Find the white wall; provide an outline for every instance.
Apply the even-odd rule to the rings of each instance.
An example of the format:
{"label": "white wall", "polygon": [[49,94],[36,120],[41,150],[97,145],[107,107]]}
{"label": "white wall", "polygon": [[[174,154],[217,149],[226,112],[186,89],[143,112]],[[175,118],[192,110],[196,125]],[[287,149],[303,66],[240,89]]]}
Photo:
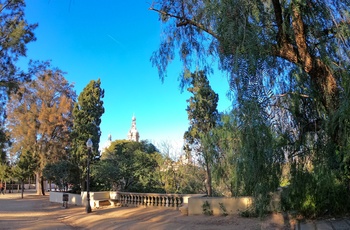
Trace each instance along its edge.
{"label": "white wall", "polygon": [[[69,205],[73,205],[82,206],[83,205],[82,198],[81,194],[77,194],[67,193],[68,195],[68,203]],[[61,203],[63,204],[63,194],[66,194],[62,192],[50,192],[50,202]]]}

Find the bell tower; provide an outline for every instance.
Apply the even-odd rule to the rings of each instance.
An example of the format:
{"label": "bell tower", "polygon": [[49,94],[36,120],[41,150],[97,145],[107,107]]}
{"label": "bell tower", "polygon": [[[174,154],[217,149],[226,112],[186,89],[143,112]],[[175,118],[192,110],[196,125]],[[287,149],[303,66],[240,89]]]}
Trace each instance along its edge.
{"label": "bell tower", "polygon": [[127,136],[128,138],[128,140],[133,141],[139,142],[139,133],[136,127],[136,118],[134,115],[132,118],[132,122],[131,127],[129,131]]}

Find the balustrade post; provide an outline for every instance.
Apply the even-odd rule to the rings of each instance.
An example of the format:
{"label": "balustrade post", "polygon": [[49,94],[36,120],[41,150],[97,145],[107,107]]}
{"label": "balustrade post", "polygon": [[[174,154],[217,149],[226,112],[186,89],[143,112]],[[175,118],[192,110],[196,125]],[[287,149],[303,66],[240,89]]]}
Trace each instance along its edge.
{"label": "balustrade post", "polygon": [[160,201],[160,197],[158,195],[156,198],[156,206],[159,206]]}
{"label": "balustrade post", "polygon": [[121,203],[123,207],[125,204],[125,197],[122,193],[120,196]]}
{"label": "balustrade post", "polygon": [[165,197],[165,207],[168,207],[169,199],[168,197],[169,196]]}
{"label": "balustrade post", "polygon": [[174,207],[174,197],[172,195],[170,199],[171,199],[171,206],[169,207]]}
{"label": "balustrade post", "polygon": [[178,197],[175,197],[175,207],[177,208],[178,207],[178,203],[179,203]]}

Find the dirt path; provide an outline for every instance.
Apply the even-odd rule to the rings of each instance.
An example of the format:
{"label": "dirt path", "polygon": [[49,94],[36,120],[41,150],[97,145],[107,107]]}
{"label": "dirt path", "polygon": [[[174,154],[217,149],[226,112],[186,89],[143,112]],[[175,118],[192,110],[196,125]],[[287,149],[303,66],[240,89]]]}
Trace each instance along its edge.
{"label": "dirt path", "polygon": [[0,229],[64,229],[99,229],[144,230],[150,229],[155,230],[171,229],[172,230],[203,230],[218,229],[222,230],[243,229],[289,229],[284,227],[284,221],[282,215],[278,214],[271,215],[263,221],[255,218],[244,218],[237,216],[208,216],[201,215],[197,216],[183,216],[178,210],[160,208],[128,207],[117,208],[113,207],[105,207],[101,209],[96,209],[90,214],[85,213],[85,207],[71,206],[67,209],[62,208],[60,204],[54,203],[50,203],[48,195],[44,197],[31,194],[26,194],[24,199],[20,199],[20,194],[8,194],[4,195],[0,195]]}

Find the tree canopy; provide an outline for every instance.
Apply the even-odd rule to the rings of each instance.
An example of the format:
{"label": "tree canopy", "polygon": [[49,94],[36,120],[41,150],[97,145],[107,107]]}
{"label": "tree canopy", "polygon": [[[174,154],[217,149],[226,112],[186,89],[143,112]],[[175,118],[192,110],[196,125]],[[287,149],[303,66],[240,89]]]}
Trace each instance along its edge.
{"label": "tree canopy", "polygon": [[0,82],[1,96],[4,97],[4,91],[7,92],[18,86],[18,83],[22,82],[30,77],[30,75],[26,74],[16,66],[16,63],[20,57],[26,56],[26,45],[31,42],[36,40],[33,32],[37,25],[38,24],[30,24],[26,21],[24,12],[25,4],[25,0],[1,0],[0,3]]}
{"label": "tree canopy", "polygon": [[7,105],[7,113],[6,126],[10,134],[12,143],[10,151],[13,157],[18,157],[27,152],[31,153],[38,162],[38,167],[36,170],[39,178],[42,171],[46,164],[59,161],[67,156],[67,151],[70,146],[70,133],[73,125],[72,114],[72,110],[76,95],[73,89],[73,85],[69,84],[63,76],[61,71],[57,70],[47,70],[39,75],[36,79],[21,86],[16,94],[11,95]]}
{"label": "tree canopy", "polygon": [[106,189],[110,189],[122,191],[139,192],[163,192],[163,189],[158,177],[157,173],[159,170],[158,162],[161,157],[160,153],[154,145],[146,141],[137,142],[125,140],[117,140],[112,142],[109,148],[104,151],[100,161],[94,165],[92,172],[93,177],[95,182]]}
{"label": "tree canopy", "polygon": [[[340,77],[346,72],[348,59],[349,31],[348,12],[350,7],[348,1],[338,1],[334,3],[327,1],[281,1],[277,0],[267,1],[247,1],[243,0],[227,1],[199,1],[164,0],[155,2],[150,9],[159,12],[160,20],[166,25],[163,30],[165,35],[161,42],[159,50],[154,53],[151,59],[158,68],[161,77],[164,77],[167,66],[175,57],[175,50],[179,49],[179,56],[183,61],[185,69],[190,70],[193,59],[194,65],[198,65],[209,56],[219,57],[221,69],[229,71],[232,86],[239,90],[242,75],[248,75],[252,77],[264,77],[269,84],[279,83],[277,76],[296,76],[295,71],[304,73],[301,78],[320,92],[320,101],[327,110],[332,110],[334,101],[339,93],[337,88]],[[210,62],[206,61],[204,67],[209,68]]]}

